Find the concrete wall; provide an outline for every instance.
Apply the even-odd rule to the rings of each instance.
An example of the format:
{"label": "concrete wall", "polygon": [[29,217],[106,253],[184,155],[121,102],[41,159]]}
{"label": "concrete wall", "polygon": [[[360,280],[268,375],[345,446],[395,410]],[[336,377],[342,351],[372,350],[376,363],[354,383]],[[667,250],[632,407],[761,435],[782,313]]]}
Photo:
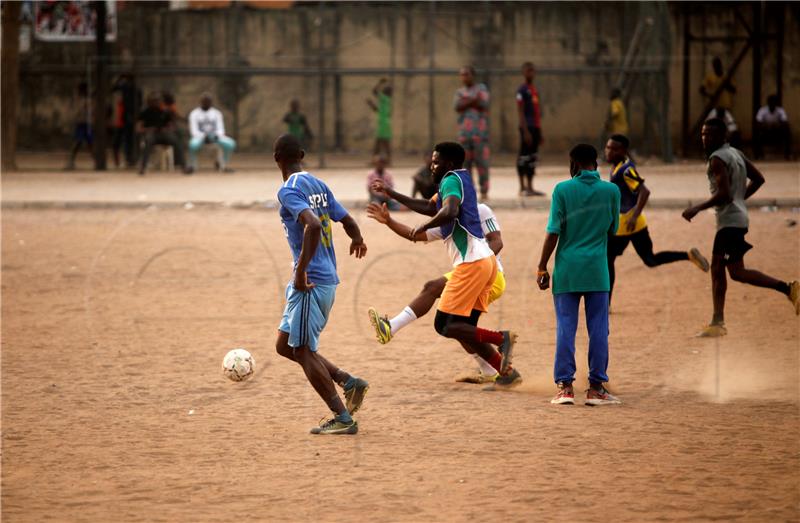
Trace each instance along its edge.
{"label": "concrete wall", "polygon": [[[326,67],[363,68],[428,68],[453,71],[465,63],[513,71],[484,77],[492,93],[491,126],[493,148],[509,150],[517,148],[515,90],[522,78],[514,71],[523,61],[532,60],[542,71],[537,79],[543,102],[544,151],[559,152],[577,140],[599,141],[606,113],[608,93],[618,74],[611,72],[578,72],[578,68],[619,65],[627,49],[641,12],[657,16],[649,31],[642,64],[656,67],[664,64],[669,74],[669,130],[676,147],[680,144],[682,24],[679,5],[624,3],[437,3],[433,12],[430,4],[343,3],[325,6],[301,5],[285,10],[257,10],[243,7],[217,10],[169,11],[164,3],[124,3],[119,7],[119,38],[112,46],[114,66],[136,70],[142,90],[171,90],[183,112],[190,111],[202,91],[211,90],[242,150],[264,150],[285,127],[281,120],[291,98],[298,98],[315,131],[320,132],[320,78],[316,75],[277,75],[229,76],[210,72],[204,76],[173,73],[171,67],[216,67],[241,66],[316,70],[321,50]],[[22,99],[19,142],[22,148],[53,148],[66,146],[71,132],[70,95],[75,84],[85,76],[93,45],[36,42],[22,60]],[[380,75],[327,76],[324,91],[325,142],[332,148],[338,135],[342,149],[355,152],[370,150],[375,120],[365,101]],[[394,75],[394,147],[407,151],[419,151],[429,146],[429,79],[426,75]],[[784,78],[784,103],[791,117],[800,118],[800,29],[797,5],[787,6]],[[634,139],[642,149],[657,152],[661,145],[652,126],[645,131],[645,101],[660,109],[659,78],[653,75],[638,79],[629,106]],[[459,82],[456,74],[439,74],[433,78],[433,141],[454,138],[456,117],[451,102]],[[691,58],[692,120],[703,107],[697,89],[714,53],[728,63],[738,48],[727,44],[702,47],[696,43]],[[746,59],[735,78],[739,89],[735,114],[747,139],[750,134],[750,58]],[[736,31],[732,7],[719,5],[716,16],[692,24],[694,34],[727,34]],[[771,92],[774,75],[774,44],[765,46],[764,97]],[[31,74],[55,68],[60,67],[58,74]],[[431,47],[436,47],[433,62],[429,61]],[[767,19],[767,32],[775,19]]]}

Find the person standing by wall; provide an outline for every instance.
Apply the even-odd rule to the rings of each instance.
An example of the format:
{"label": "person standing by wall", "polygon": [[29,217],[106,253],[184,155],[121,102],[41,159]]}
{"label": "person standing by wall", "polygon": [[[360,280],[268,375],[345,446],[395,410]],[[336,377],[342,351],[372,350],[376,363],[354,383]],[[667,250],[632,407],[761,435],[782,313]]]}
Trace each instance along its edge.
{"label": "person standing by wall", "polygon": [[611,90],[607,119],[606,124],[607,136],[618,134],[628,136],[629,134],[629,125],[627,117],[627,113],[621,91],[618,87]]}
{"label": "person standing by wall", "polygon": [[289,113],[288,111],[282,120],[287,126],[287,133],[297,138],[304,150],[308,150],[310,143],[313,138],[313,134],[308,124],[306,116],[300,111],[300,103],[297,99],[293,99],[290,103]]}
{"label": "person standing by wall", "polygon": [[121,97],[123,110],[123,116],[120,140],[123,148],[127,167],[133,167],[136,162],[136,132],[135,127],[142,103],[142,95],[141,90],[137,88],[134,76],[128,72],[120,75],[112,88],[114,92],[119,92]]}
{"label": "person standing by wall", "polygon": [[372,91],[373,98],[367,99],[367,103],[377,115],[377,123],[373,153],[375,155],[383,154],[387,160],[387,164],[391,162],[391,150],[392,128],[391,120],[392,112],[392,99],[393,89],[386,78],[381,78]]}
{"label": "person standing by wall", "polygon": [[91,154],[91,149],[93,141],[93,135],[90,122],[92,122],[92,104],[89,98],[88,86],[86,82],[81,82],[77,87],[73,103],[73,109],[75,112],[75,123],[73,135],[73,143],[68,161],[64,169],[67,170],[74,170],[76,157],[81,145],[86,144],[87,149]]}
{"label": "person standing by wall", "polygon": [[524,82],[518,89],[516,93],[516,99],[519,122],[520,142],[520,148],[517,160],[517,170],[519,179],[521,196],[544,196],[542,192],[534,190],[532,184],[538,158],[538,149],[542,140],[540,99],[538,91],[533,82],[535,77],[535,68],[531,62],[525,62],[522,66]]}
{"label": "person standing by wall", "polygon": [[465,150],[466,154],[465,168],[472,174],[473,166],[477,169],[479,182],[481,202],[488,199],[489,183],[489,163],[490,157],[488,116],[490,97],[488,89],[484,83],[476,83],[474,66],[468,65],[461,68],[460,77],[463,86],[456,91],[454,101],[454,108],[458,115],[458,141]]}
{"label": "person standing by wall", "polygon": [[728,110],[732,110],[734,102],[734,95],[736,92],[736,87],[732,79],[723,84],[724,76],[724,72],[721,59],[715,56],[712,62],[712,71],[707,74],[700,89],[701,94],[709,100],[713,98],[714,93],[719,89],[721,85],[723,86],[715,106]]}

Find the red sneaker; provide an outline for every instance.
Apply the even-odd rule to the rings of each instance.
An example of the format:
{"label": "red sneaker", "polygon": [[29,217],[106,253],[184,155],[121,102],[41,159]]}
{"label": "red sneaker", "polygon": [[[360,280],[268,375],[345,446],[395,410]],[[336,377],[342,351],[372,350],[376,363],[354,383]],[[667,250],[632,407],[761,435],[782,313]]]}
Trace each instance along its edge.
{"label": "red sneaker", "polygon": [[552,404],[557,404],[572,405],[575,403],[574,398],[574,391],[571,383],[560,382],[558,383],[559,391],[555,397],[551,401]]}
{"label": "red sneaker", "polygon": [[601,389],[597,390],[590,387],[587,391],[585,405],[590,406],[594,406],[614,404],[622,404],[621,400],[614,396],[605,389],[605,387],[601,387]]}

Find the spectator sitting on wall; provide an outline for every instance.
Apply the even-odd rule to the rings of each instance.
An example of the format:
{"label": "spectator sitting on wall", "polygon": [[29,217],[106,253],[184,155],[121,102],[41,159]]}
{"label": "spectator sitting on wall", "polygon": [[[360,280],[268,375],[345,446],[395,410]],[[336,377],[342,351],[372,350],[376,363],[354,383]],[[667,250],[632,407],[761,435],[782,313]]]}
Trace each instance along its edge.
{"label": "spectator sitting on wall", "polygon": [[225,134],[224,122],[222,113],[212,106],[212,99],[210,93],[204,93],[201,97],[199,106],[192,111],[189,116],[189,126],[191,137],[189,142],[190,170],[197,169],[197,153],[204,144],[213,144],[222,149],[223,153],[222,160],[218,161],[217,168],[224,172],[234,172],[227,165],[236,146],[236,142]]}
{"label": "spectator sitting on wall", "polygon": [[147,99],[147,106],[139,115],[137,127],[137,132],[142,136],[143,146],[139,176],[144,175],[147,167],[149,157],[155,145],[164,145],[173,147],[174,164],[184,168],[184,174],[191,174],[190,170],[186,168],[184,158],[184,151],[171,125],[170,113],[161,110],[161,97],[156,93],[151,93]]}
{"label": "spectator sitting on wall", "polygon": [[310,143],[313,138],[313,134],[307,122],[306,116],[300,112],[300,104],[298,100],[294,99],[290,101],[290,107],[282,121],[287,124],[288,129],[288,133],[296,137],[299,141],[303,149],[307,149]]}
{"label": "spectator sitting on wall", "polygon": [[706,118],[707,121],[713,118],[718,118],[724,121],[726,125],[728,134],[728,141],[732,147],[741,148],[741,134],[738,128],[738,126],[730,111],[720,107],[716,107],[710,111]]}
{"label": "spectator sitting on wall", "polygon": [[382,180],[385,186],[389,188],[394,188],[393,176],[385,169],[388,163],[386,157],[382,155],[375,155],[373,159],[374,170],[367,176],[367,186],[369,203],[387,203],[388,207],[393,210],[398,209],[398,205],[395,201],[388,198],[382,193],[374,192],[372,188],[373,183],[378,180]]}
{"label": "spectator sitting on wall", "polygon": [[431,170],[430,163],[432,152],[426,151],[423,157],[424,164],[416,173],[413,177],[413,185],[412,198],[416,198],[417,194],[420,194],[423,199],[431,199],[437,190]]}
{"label": "spectator sitting on wall", "polygon": [[176,101],[173,94],[169,92],[164,92],[162,95],[162,101],[161,108],[168,114],[170,121],[170,127],[175,133],[181,143],[185,143],[188,138],[188,133],[185,125],[187,118],[179,112]]}
{"label": "spectator sitting on wall", "polygon": [[754,134],[754,149],[756,159],[763,158],[763,149],[764,145],[774,145],[782,147],[785,159],[790,161],[791,155],[791,134],[787,115],[784,109],[780,104],[780,101],[777,95],[772,95],[767,98],[767,105],[761,107],[756,115],[756,128]]}
{"label": "spectator sitting on wall", "polygon": [[78,152],[82,144],[86,144],[87,149],[91,155],[92,149],[93,137],[90,123],[92,120],[92,107],[89,97],[88,86],[86,82],[81,82],[78,86],[73,105],[73,109],[75,113],[74,119],[75,123],[73,135],[73,143],[68,161],[64,170],[75,170],[75,160]]}

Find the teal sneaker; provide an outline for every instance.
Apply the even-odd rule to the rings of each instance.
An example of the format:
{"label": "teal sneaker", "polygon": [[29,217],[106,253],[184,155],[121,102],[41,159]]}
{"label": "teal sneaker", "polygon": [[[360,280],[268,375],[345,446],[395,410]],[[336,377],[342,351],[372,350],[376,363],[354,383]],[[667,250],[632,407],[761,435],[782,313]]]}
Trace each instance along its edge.
{"label": "teal sneaker", "polygon": [[369,385],[367,381],[361,378],[354,378],[354,381],[349,388],[347,387],[344,388],[344,394],[346,402],[346,407],[351,414],[355,414],[361,407],[368,390],[369,390]]}
{"label": "teal sneaker", "polygon": [[320,424],[320,426],[312,428],[310,431],[311,434],[318,434],[331,435],[346,434],[350,435],[358,433],[358,425],[356,421],[352,420],[348,423],[344,423],[332,418]]}

